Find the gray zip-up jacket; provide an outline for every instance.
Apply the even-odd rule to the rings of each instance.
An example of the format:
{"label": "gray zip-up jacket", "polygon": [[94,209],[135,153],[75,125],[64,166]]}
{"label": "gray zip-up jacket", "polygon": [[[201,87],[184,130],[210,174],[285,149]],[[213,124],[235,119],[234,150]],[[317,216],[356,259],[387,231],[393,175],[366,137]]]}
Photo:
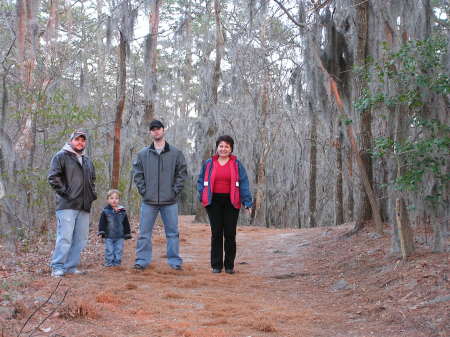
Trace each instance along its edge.
{"label": "gray zip-up jacket", "polygon": [[185,179],[187,175],[187,168],[185,158],[182,152],[173,146],[171,146],[166,142],[164,148],[159,155],[155,149],[154,144],[144,148],[138,152],[136,160],[133,163],[133,178],[139,192],[142,197],[143,202],[153,205],[169,205],[177,202],[177,197],[183,188]]}

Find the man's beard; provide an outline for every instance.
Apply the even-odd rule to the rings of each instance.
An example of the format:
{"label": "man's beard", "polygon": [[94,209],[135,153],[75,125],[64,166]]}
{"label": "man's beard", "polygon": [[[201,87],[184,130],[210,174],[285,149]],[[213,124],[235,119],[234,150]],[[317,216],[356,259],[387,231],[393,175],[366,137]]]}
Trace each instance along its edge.
{"label": "man's beard", "polygon": [[85,148],[84,147],[81,149],[80,150],[72,146],[71,146],[74,151],[79,154],[83,154],[81,153],[83,152]]}

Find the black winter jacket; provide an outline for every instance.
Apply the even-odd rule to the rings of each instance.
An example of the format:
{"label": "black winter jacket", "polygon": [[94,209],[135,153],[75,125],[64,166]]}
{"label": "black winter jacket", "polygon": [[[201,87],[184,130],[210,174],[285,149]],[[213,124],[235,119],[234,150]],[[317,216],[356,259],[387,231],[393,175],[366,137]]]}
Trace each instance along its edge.
{"label": "black winter jacket", "polygon": [[100,235],[104,238],[117,239],[125,238],[123,239],[131,239],[130,226],[127,214],[125,209],[121,205],[116,211],[109,205],[103,209],[100,217],[99,224],[99,230],[98,235]]}
{"label": "black winter jacket", "polygon": [[164,148],[160,154],[155,150],[154,144],[144,148],[138,152],[137,157],[133,164],[133,177],[135,183],[144,203],[155,205],[169,205],[177,202],[177,197],[182,190],[184,185],[184,181],[187,175],[187,167],[184,155],[181,151],[166,142]]}
{"label": "black winter jacket", "polygon": [[51,161],[50,168],[48,174],[48,181],[50,185],[56,193],[56,210],[70,209],[79,210],[90,212],[92,202],[97,199],[95,188],[95,170],[92,162],[87,156],[82,156],[82,160],[83,164],[81,165],[77,158],[76,154],[63,149],[55,154]]}

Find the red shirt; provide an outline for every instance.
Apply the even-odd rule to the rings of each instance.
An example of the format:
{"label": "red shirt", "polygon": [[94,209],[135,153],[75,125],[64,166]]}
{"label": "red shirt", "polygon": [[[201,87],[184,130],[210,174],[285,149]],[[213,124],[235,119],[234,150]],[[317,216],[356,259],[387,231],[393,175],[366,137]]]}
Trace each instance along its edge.
{"label": "red shirt", "polygon": [[215,168],[216,170],[215,175],[215,179],[213,189],[213,193],[218,193],[229,194],[231,190],[231,171],[230,160],[224,165],[222,167],[218,161],[215,163],[217,164]]}

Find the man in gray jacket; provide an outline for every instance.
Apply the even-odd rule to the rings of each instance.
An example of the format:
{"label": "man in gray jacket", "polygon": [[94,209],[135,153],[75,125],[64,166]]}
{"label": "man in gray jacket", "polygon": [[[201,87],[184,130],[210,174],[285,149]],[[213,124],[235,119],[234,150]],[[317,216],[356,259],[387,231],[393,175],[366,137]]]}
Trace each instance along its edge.
{"label": "man in gray jacket", "polygon": [[152,232],[156,217],[160,212],[164,225],[167,244],[167,256],[169,266],[176,270],[182,270],[182,260],[179,254],[178,205],[177,198],[183,188],[183,184],[187,174],[187,169],[184,155],[181,151],[166,142],[164,136],[164,125],[158,120],[153,120],[150,124],[150,134],[153,140],[151,145],[143,148],[138,154],[133,166],[134,181],[142,198],[140,218],[140,233],[137,241],[136,252],[135,269],[142,270],[150,264],[152,259]]}

